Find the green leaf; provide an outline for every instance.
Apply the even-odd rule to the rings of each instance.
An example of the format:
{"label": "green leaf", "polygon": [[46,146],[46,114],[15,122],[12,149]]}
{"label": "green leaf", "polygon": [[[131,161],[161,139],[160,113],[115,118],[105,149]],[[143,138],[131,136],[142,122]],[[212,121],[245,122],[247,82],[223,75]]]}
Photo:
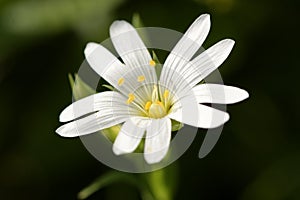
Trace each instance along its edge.
{"label": "green leaf", "polygon": [[125,174],[114,171],[112,171],[105,174],[98,178],[89,185],[82,190],[78,193],[78,198],[81,199],[85,199],[100,189],[113,183],[118,182],[123,180],[123,181],[125,180],[129,182],[133,182],[134,179],[133,179],[129,176]]}
{"label": "green leaf", "polygon": [[147,200],[153,200],[153,198],[146,183],[141,179],[135,175],[116,171],[111,171],[101,176],[94,181],[89,185],[80,191],[77,195],[78,199],[85,199],[100,189],[109,185],[119,182],[123,182],[127,184],[129,184],[137,188],[140,192],[142,199]]}

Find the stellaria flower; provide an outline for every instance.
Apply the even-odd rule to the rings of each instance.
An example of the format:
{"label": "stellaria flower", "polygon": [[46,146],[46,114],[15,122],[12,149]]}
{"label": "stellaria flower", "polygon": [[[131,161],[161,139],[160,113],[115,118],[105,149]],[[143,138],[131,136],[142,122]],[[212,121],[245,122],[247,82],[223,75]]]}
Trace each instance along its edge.
{"label": "stellaria flower", "polygon": [[[197,18],[172,50],[164,63],[159,80],[156,74],[155,68],[157,64],[153,59],[135,29],[125,21],[115,21],[110,28],[110,35],[114,46],[121,58],[122,62],[100,44],[88,43],[84,52],[87,60],[91,67],[95,71],[116,89],[112,91],[106,91],[89,96],[73,103],[63,110],[60,116],[60,122],[70,122],[55,130],[60,135],[66,137],[75,137],[93,133],[118,124],[123,124],[113,145],[113,152],[118,155],[134,152],[145,134],[144,157],[149,164],[160,162],[165,156],[169,148],[171,137],[171,119],[193,126],[203,128],[216,128],[230,119],[228,113],[210,107],[201,103],[233,104],[248,98],[248,93],[244,90],[234,87],[208,83],[197,84],[221,65],[228,56],[234,45],[234,41],[230,39],[224,39],[192,59],[196,52],[201,46],[208,34],[210,27],[210,17],[207,13]],[[187,98],[195,98],[196,106],[191,114],[192,118],[183,116],[183,112]]]}

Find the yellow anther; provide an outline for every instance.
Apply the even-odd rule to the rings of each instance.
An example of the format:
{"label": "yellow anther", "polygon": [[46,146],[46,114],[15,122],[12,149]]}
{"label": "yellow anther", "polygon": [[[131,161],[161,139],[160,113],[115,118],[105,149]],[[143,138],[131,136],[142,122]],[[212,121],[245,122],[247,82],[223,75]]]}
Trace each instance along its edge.
{"label": "yellow anther", "polygon": [[138,76],[137,81],[139,82],[143,82],[145,80],[145,76],[141,75],[142,76]]}
{"label": "yellow anther", "polygon": [[131,92],[128,96],[127,102],[125,103],[130,104],[133,100],[134,102],[135,97]]}
{"label": "yellow anther", "polygon": [[151,100],[150,102],[149,100],[145,105],[144,107],[146,111],[149,110],[149,109],[152,104]]}
{"label": "yellow anther", "polygon": [[119,77],[118,84],[120,87],[124,82],[125,80],[122,76],[120,79]]}
{"label": "yellow anther", "polygon": [[167,90],[165,90],[163,95],[165,100],[166,99],[169,97],[169,91]]}
{"label": "yellow anther", "polygon": [[157,64],[156,63],[154,60],[150,60],[149,65],[153,67]]}

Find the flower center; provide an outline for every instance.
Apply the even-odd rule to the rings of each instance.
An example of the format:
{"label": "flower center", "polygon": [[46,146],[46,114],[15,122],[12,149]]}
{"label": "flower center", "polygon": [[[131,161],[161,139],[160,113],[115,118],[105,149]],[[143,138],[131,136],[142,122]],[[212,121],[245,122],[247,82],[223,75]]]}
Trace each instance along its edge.
{"label": "flower center", "polygon": [[[169,91],[158,83],[154,84],[145,84],[146,76],[142,74],[136,76],[136,80],[140,85],[136,90],[128,94],[128,98],[126,102],[128,106],[136,108],[138,112],[137,114],[145,117],[156,118],[162,118],[168,114],[172,108],[173,104],[173,97]],[[124,77],[120,77],[117,82],[118,86],[122,86],[127,84]],[[149,63],[150,66],[153,67],[157,64],[152,59]]]}
{"label": "flower center", "polygon": [[129,94],[126,103],[129,104],[127,105],[132,104],[137,107],[141,114],[143,116],[157,119],[158,118],[162,118],[168,114],[169,113],[172,106],[172,102],[169,90],[165,89],[162,91],[158,91],[158,89],[157,85],[153,86],[152,94],[151,92],[148,100],[139,101],[139,99],[135,99],[138,97],[131,93]]}
{"label": "flower center", "polygon": [[167,90],[165,90],[162,96],[160,96],[156,85],[154,85],[152,93],[152,97],[151,100],[147,101],[144,106],[144,111],[145,109],[146,116],[153,118],[161,118],[167,115],[171,104],[169,100],[169,91]]}
{"label": "flower center", "polygon": [[[148,116],[152,118],[161,118],[165,116],[167,114],[166,109],[161,101],[157,101],[153,103],[152,103],[149,101],[148,101],[145,106],[145,110],[148,106],[149,107],[148,112]],[[150,102],[150,107],[149,105]]]}

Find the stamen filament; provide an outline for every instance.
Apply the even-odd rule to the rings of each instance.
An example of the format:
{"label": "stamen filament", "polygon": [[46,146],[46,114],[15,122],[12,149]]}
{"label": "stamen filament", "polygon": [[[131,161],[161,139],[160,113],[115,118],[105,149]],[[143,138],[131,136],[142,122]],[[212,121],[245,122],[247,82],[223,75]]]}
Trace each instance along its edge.
{"label": "stamen filament", "polygon": [[164,99],[164,105],[166,109],[168,108],[168,104],[169,94],[169,90],[165,90],[163,95]]}
{"label": "stamen filament", "polygon": [[153,86],[152,97],[152,102],[154,102],[158,100],[158,90],[156,85]]}
{"label": "stamen filament", "polygon": [[169,91],[167,90],[165,90],[163,95],[165,100],[166,99],[169,97]]}

